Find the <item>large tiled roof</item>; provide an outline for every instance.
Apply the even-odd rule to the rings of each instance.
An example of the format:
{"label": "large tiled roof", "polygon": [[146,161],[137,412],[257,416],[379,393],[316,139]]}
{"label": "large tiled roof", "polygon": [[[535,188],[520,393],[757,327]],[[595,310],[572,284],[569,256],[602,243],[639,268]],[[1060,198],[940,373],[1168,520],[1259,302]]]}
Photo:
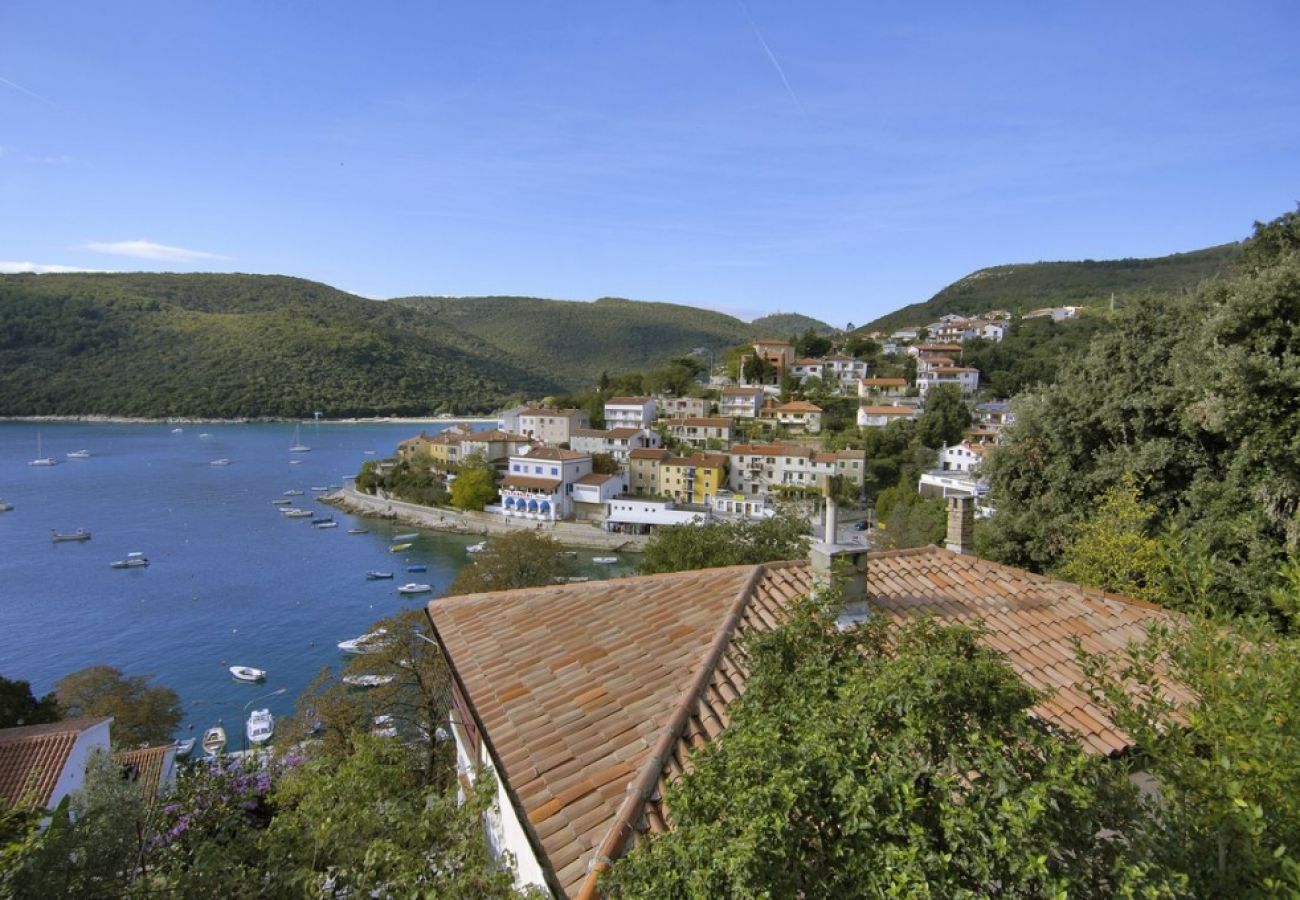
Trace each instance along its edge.
{"label": "large tiled roof", "polygon": [[79,735],[84,731],[108,720],[104,718],[79,718],[48,724],[4,729],[0,731],[0,799],[11,805],[25,799],[35,806],[46,808]]}
{"label": "large tiled roof", "polygon": [[158,796],[160,785],[169,756],[174,759],[175,748],[173,744],[134,750],[115,754],[112,759],[119,765],[132,767],[135,772],[135,780],[146,803],[150,803]]}
{"label": "large tiled roof", "polygon": [[712,427],[722,428],[733,426],[733,420],[728,417],[685,417],[683,418],[672,418],[665,420],[664,424],[669,427],[681,426]]}
{"label": "large tiled roof", "polygon": [[661,448],[636,448],[629,452],[630,459],[647,459],[662,460],[667,459],[672,455],[668,450]]}
{"label": "large tiled roof", "polygon": [[865,405],[860,408],[866,415],[901,415],[910,416],[916,414],[916,408],[908,406],[891,406]]}
{"label": "large tiled roof", "polygon": [[[790,601],[809,592],[813,578],[806,563],[773,563],[475,595],[432,602],[428,610],[542,864],[567,896],[592,896],[598,866],[624,852],[644,832],[669,828],[670,816],[662,804],[663,787],[686,769],[690,752],[717,736],[728,725],[727,707],[743,692],[748,669],[735,635],[771,629],[783,622]],[[928,613],[943,621],[984,627],[983,643],[1001,653],[1028,684],[1046,692],[1033,713],[1075,735],[1090,752],[1114,755],[1131,742],[1077,686],[1084,676],[1075,660],[1074,640],[1089,652],[1116,653],[1145,635],[1145,624],[1167,614],[1148,604],[1094,591],[929,546],[922,549],[871,554],[868,569],[870,607],[897,620]]]}
{"label": "large tiled roof", "polygon": [[907,380],[903,378],[874,377],[860,379],[860,383],[868,388],[873,387],[907,387]]}
{"label": "large tiled roof", "polygon": [[542,459],[556,461],[570,461],[590,458],[589,454],[575,451],[546,447],[531,447],[526,454],[513,458],[533,460]]}
{"label": "large tiled roof", "polygon": [[604,402],[604,406],[643,406],[648,403],[653,402],[653,398],[649,397],[611,397]]}
{"label": "large tiled roof", "polygon": [[563,482],[559,479],[555,479],[520,475],[509,475],[500,482],[502,487],[508,489],[538,490],[553,491],[561,486]]}

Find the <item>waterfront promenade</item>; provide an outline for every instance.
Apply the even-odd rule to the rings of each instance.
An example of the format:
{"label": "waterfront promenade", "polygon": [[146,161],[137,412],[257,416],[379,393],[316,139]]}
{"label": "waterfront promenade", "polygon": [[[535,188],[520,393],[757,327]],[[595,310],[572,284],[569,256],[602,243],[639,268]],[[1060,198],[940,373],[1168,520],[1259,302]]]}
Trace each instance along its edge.
{"label": "waterfront promenade", "polygon": [[323,501],[354,514],[394,519],[414,525],[448,532],[487,535],[502,535],[524,530],[532,530],[547,534],[566,546],[621,551],[642,551],[647,537],[606,532],[592,525],[568,522],[551,522],[517,519],[484,512],[466,512],[440,507],[430,507],[362,493],[349,486],[319,498]]}

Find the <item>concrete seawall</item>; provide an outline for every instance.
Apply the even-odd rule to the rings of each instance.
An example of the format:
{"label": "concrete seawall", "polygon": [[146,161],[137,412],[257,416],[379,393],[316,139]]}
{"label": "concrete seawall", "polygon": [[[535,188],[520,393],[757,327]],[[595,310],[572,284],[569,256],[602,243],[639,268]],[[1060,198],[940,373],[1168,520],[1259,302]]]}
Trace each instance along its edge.
{"label": "concrete seawall", "polygon": [[487,535],[499,535],[531,530],[546,534],[566,546],[623,551],[642,551],[647,537],[606,532],[591,525],[567,522],[542,522],[509,518],[491,513],[461,511],[439,507],[430,507],[362,493],[352,488],[343,488],[318,498],[324,502],[358,515],[392,519],[418,526],[455,533]]}

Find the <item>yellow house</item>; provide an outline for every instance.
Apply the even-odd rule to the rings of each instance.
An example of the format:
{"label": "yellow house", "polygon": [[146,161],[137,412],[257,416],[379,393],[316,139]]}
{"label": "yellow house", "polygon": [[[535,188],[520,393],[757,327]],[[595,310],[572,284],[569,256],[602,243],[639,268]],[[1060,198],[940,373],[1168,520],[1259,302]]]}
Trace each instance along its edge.
{"label": "yellow house", "polygon": [[634,494],[658,495],[662,493],[660,486],[660,472],[662,463],[671,458],[671,453],[661,448],[638,448],[630,451],[628,455],[628,481],[629,491]]}
{"label": "yellow house", "polygon": [[716,493],[725,488],[728,457],[722,454],[706,454],[702,453],[683,458],[676,457],[663,460],[659,467],[659,493],[670,496],[679,502],[704,505],[709,504]]}

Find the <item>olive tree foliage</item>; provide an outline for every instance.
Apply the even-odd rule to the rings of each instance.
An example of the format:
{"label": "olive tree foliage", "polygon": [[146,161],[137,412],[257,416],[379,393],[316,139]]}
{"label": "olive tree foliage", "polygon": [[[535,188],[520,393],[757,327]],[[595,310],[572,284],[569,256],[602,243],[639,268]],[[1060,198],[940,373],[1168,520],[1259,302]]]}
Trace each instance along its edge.
{"label": "olive tree foliage", "polygon": [[1094,501],[1132,472],[1154,511],[1152,530],[1176,529],[1188,541],[1202,546],[1217,561],[1211,576],[1214,600],[1225,612],[1276,612],[1270,598],[1281,565],[1300,552],[1300,469],[1295,464],[1300,413],[1300,283],[1295,213],[1257,229],[1240,272],[1184,297],[1153,298],[1142,306],[1118,312],[1119,328],[1096,335],[1086,356],[1065,368],[1055,384],[1015,402],[1017,421],[1006,430],[1006,440],[984,464],[997,514],[989,524],[982,550],[1004,562],[1044,572],[1058,565],[1077,525],[1095,513]]}
{"label": "olive tree foliage", "polygon": [[754,521],[712,521],[707,523],[674,526],[657,530],[647,544],[639,568],[640,574],[648,574],[806,558],[811,531],[807,521],[793,512],[782,512],[771,517]]}
{"label": "olive tree foliage", "polygon": [[497,496],[494,467],[480,454],[471,454],[458,466],[455,479],[451,487],[451,504],[459,509],[480,511]]}
{"label": "olive tree foliage", "polygon": [[1178,881],[1147,866],[1144,808],[1122,769],[1096,758],[1028,714],[1037,695],[969,631],[920,619],[896,630],[880,615],[858,629],[839,632],[828,607],[805,600],[784,628],[748,640],[751,670],[745,694],[729,708],[732,723],[720,737],[692,755],[692,768],[666,795],[675,828],[643,842],[612,868],[603,885],[613,897],[916,897],[1177,896]]}
{"label": "olive tree foliage", "polygon": [[485,548],[460,570],[448,591],[452,595],[545,586],[572,575],[575,569],[574,556],[563,549],[562,545],[550,536],[533,531],[519,531],[488,538]]}
{"label": "olive tree foliage", "polygon": [[149,676],[127,676],[112,666],[96,665],[68,674],[55,685],[55,693],[60,707],[68,718],[114,716],[111,731],[114,747],[124,748],[167,743],[183,716],[179,695],[169,688],[149,685]]}
{"label": "olive tree foliage", "polygon": [[963,398],[960,389],[953,385],[937,385],[927,392],[924,411],[916,422],[916,436],[922,445],[931,449],[937,449],[944,445],[952,446],[961,442],[971,422],[971,412]]}
{"label": "olive tree foliage", "polygon": [[[1157,627],[1143,646],[1131,646],[1120,658],[1084,657],[1094,698],[1141,748],[1128,764],[1146,773],[1157,787],[1148,830],[1152,864],[1161,870],[1180,873],[1195,897],[1294,897],[1300,895],[1300,766],[1295,765],[1300,733],[1300,639],[1278,634],[1271,621],[1259,618],[1230,623],[1193,617],[1182,627]],[[1165,687],[1170,680],[1183,685],[1194,700],[1177,705]],[[1300,582],[1293,577],[1289,591],[1294,602]]]}

